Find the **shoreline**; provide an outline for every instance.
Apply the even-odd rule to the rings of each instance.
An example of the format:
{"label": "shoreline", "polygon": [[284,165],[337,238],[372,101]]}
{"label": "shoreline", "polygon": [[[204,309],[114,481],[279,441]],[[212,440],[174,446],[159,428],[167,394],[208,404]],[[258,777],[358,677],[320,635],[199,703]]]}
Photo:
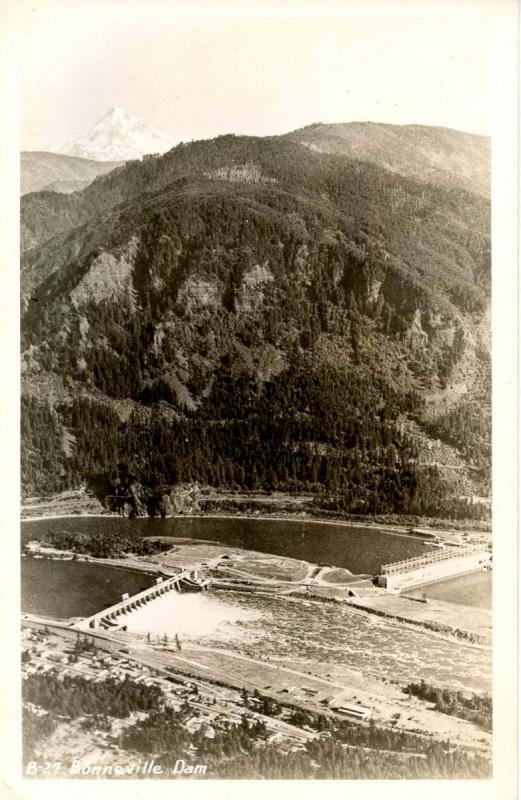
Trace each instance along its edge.
{"label": "shoreline", "polygon": [[29,553],[26,557],[30,559],[37,557],[37,560],[68,561],[72,561],[76,563],[91,563],[97,565],[106,566],[111,568],[143,573],[151,575],[163,574],[166,577],[170,577],[176,573],[170,573],[161,566],[152,563],[136,560],[127,560],[120,558],[99,558],[85,554],[80,554],[70,551],[55,549],[49,545],[45,545],[34,553]]}
{"label": "shoreline", "polygon": [[116,514],[101,514],[79,513],[77,514],[61,514],[49,515],[45,514],[40,516],[32,517],[20,517],[20,523],[62,519],[78,519],[85,518],[102,519],[123,518]]}
{"label": "shoreline", "polygon": [[[366,521],[334,519],[296,515],[264,514],[255,515],[251,514],[239,514],[199,513],[197,514],[173,514],[163,518],[155,517],[137,517],[136,520],[147,520],[154,521],[164,519],[178,519],[182,520],[201,519],[212,519],[277,522],[316,524],[359,529],[375,530],[392,535],[402,536],[413,539],[422,540],[444,536],[460,536],[467,532],[454,529],[446,529],[430,528],[423,526],[415,532],[409,532],[408,526],[397,523],[379,523],[370,519]],[[69,514],[43,515],[35,517],[20,517],[20,523],[42,521],[86,519],[130,519],[113,513],[101,514],[79,513],[77,514]],[[491,532],[468,531],[468,533],[491,537]]]}
{"label": "shoreline", "polygon": [[[405,605],[399,612],[388,609],[376,608],[360,599],[341,597],[332,598],[306,595],[304,599],[308,602],[319,604],[332,604],[365,616],[375,616],[399,627],[403,626],[407,628],[467,647],[488,651],[492,649],[491,638],[476,631],[441,622],[436,619],[418,619],[408,613]],[[134,561],[129,564],[121,559],[100,559],[90,556],[82,556],[76,560],[125,571],[142,573],[152,577],[158,574],[168,578],[174,573],[167,572],[159,565],[151,565],[144,562]],[[218,579],[214,590],[234,593],[273,596],[266,586],[258,585],[247,588],[243,586],[220,585]],[[43,615],[36,615],[21,610],[21,623],[29,616],[37,616],[42,623],[47,620],[60,623],[69,628],[80,618],[74,617],[60,619]],[[285,602],[300,603],[303,597],[296,595],[288,594],[283,597]],[[56,560],[65,560],[48,553],[43,559]],[[445,601],[435,601],[430,607],[443,606]],[[404,596],[403,600],[411,600]],[[70,551],[56,551],[62,553]],[[474,610],[479,614],[479,609]]]}
{"label": "shoreline", "polygon": [[[365,615],[369,614],[392,620],[398,625],[402,624],[426,631],[436,635],[473,646],[490,648],[489,636],[468,621],[467,605],[459,609],[457,604],[437,600],[429,603],[428,616],[424,618],[424,608],[417,609],[418,603],[407,597],[400,598],[399,606],[395,608],[397,600],[393,596],[381,607],[379,602],[375,608],[369,597],[349,598],[342,592],[324,596],[312,593],[304,599],[322,603],[339,603]],[[151,577],[159,575],[170,577],[179,570],[161,563],[150,562],[141,557],[130,554],[128,558],[114,557],[97,557],[87,554],[75,554],[71,551],[58,549],[45,544],[34,546],[33,553],[28,554],[28,558],[37,557],[52,561],[71,560],[131,572],[145,574]],[[227,585],[221,585],[221,580],[216,580],[216,591],[220,589],[257,594],[272,594],[274,586],[254,582],[252,586],[228,585],[228,578],[221,579]],[[477,607],[473,613],[473,617],[486,619],[485,609],[482,613]],[[284,594],[284,598],[298,603],[303,598]],[[451,614],[448,620],[443,609],[452,606]],[[198,541],[181,537],[186,544],[194,543]],[[297,581],[294,585],[295,590],[299,589],[301,581]],[[172,540],[173,545],[176,541],[176,537],[164,537]],[[221,543],[207,541],[216,545]],[[309,566],[318,566],[309,562]]]}

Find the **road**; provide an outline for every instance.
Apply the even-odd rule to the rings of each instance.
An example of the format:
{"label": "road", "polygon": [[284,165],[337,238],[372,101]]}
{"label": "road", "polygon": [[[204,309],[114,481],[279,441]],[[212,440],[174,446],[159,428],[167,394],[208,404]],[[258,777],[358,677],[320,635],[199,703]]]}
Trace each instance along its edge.
{"label": "road", "polygon": [[[232,669],[220,669],[200,664],[173,651],[166,649],[152,649],[144,643],[137,644],[126,633],[101,633],[88,630],[80,634],[94,639],[99,647],[112,653],[122,650],[126,658],[161,673],[167,677],[182,677],[207,690],[207,683],[217,683],[232,689],[240,690],[244,688],[252,692],[260,690],[259,682],[234,675]],[[348,688],[344,685],[264,661],[212,648],[194,648],[203,653],[205,651],[255,665],[262,668],[285,673],[294,678],[298,678],[330,688],[333,695]],[[260,694],[282,705],[313,713],[320,713],[334,718],[345,719],[345,717],[312,698],[306,699],[293,697],[279,690],[273,690],[263,688]],[[22,623],[40,629],[45,628],[75,642],[79,632],[63,623],[51,622],[25,614],[22,619]],[[359,721],[360,726],[368,723]]]}
{"label": "road", "polygon": [[[226,689],[240,691],[245,688],[252,696],[256,690],[261,697],[268,698],[282,706],[345,721],[345,717],[315,697],[296,696],[282,691],[283,681],[279,681],[280,688],[264,687],[264,680],[269,679],[269,674],[285,676],[300,686],[315,686],[321,695],[334,695],[353,688],[340,683],[261,659],[229,652],[215,648],[191,646],[180,653],[163,649],[152,649],[141,640],[124,633],[101,633],[89,631],[82,634],[94,640],[100,649],[113,653],[117,653],[172,680],[183,683],[188,680],[200,690],[201,695],[217,698],[217,702],[222,705]],[[437,725],[432,724],[433,711],[420,712],[415,708],[408,711],[410,723],[405,721],[404,731],[412,730],[416,735],[431,741],[433,737],[439,738]],[[47,628],[74,642],[79,633],[65,624],[25,615],[21,623],[40,629]],[[482,731],[477,740],[472,724],[457,720],[457,739],[461,738],[464,745],[476,750],[487,751],[489,744],[482,742]],[[375,723],[383,730],[391,730],[395,724],[386,720],[393,708],[383,701],[374,705]],[[229,716],[247,713],[251,716],[255,712],[240,705],[234,705],[233,695],[227,699]],[[270,717],[264,717],[267,726],[276,733],[290,735],[287,729],[281,730],[280,721]],[[227,664],[203,664],[205,653],[218,659],[229,659]],[[252,675],[239,668],[241,664],[252,665]],[[369,722],[356,719],[356,726],[367,727]],[[404,714],[404,706],[402,702],[395,710]],[[210,701],[206,709],[210,714],[213,707]],[[456,733],[455,727],[450,733],[451,742]],[[191,702],[199,703],[201,698],[192,697]],[[298,733],[294,734],[306,738],[307,732]],[[443,733],[444,741],[449,737],[449,733]],[[445,721],[449,718],[444,715],[438,715]]]}
{"label": "road", "polygon": [[[317,734],[286,722],[263,714],[253,709],[247,708],[223,697],[222,693],[215,687],[189,676],[191,682],[207,694],[211,692],[212,698],[216,696],[220,699],[215,705],[191,699],[186,700],[191,707],[209,713],[216,713],[228,717],[235,718],[246,714],[250,719],[263,721],[269,731],[305,743],[316,738]],[[189,660],[156,650],[144,652],[129,645],[125,650],[124,656],[135,663],[161,673],[168,677],[175,676],[172,661],[181,661],[205,669],[210,669]],[[60,625],[24,620],[32,627],[42,629],[46,627],[53,633],[60,635],[67,639],[77,640],[78,631]],[[96,673],[85,667],[79,668],[71,664],[64,664],[41,657],[34,660],[50,663],[54,668],[77,672],[78,675],[96,677]],[[93,638],[102,640],[104,645],[108,645],[109,652],[117,652],[122,650],[121,641],[117,641],[106,636],[93,634]]]}

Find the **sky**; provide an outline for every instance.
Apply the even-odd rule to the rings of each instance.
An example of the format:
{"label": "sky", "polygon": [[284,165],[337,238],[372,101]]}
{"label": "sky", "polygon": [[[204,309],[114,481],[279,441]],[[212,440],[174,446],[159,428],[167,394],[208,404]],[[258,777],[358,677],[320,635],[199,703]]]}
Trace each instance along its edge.
{"label": "sky", "polygon": [[463,14],[417,18],[405,15],[361,17],[307,16],[184,16],[173,11],[174,4],[88,3],[33,2],[25,6],[19,20],[22,92],[22,150],[51,149],[85,133],[111,106],[117,106],[168,132],[180,142],[228,133],[263,135],[282,133],[316,122],[372,121],[405,124],[439,125],[488,135],[490,131],[489,23],[484,16]]}

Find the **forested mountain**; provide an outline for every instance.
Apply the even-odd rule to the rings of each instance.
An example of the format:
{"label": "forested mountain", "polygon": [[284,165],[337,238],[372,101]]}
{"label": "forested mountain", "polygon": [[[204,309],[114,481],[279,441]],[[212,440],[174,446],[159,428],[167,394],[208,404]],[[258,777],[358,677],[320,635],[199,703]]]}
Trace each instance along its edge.
{"label": "forested mountain", "polygon": [[104,174],[119,166],[121,162],[97,161],[42,151],[25,151],[20,154],[20,174],[21,194],[46,190],[64,193],[79,191],[85,188],[99,175]]}
{"label": "forested mountain", "polygon": [[287,138],[301,143],[318,152],[335,153],[371,162],[405,176],[443,186],[465,188],[486,197],[490,197],[490,141],[488,137],[461,132],[446,128],[415,125],[402,126],[367,122],[363,123],[329,124],[314,124],[288,134]]}
{"label": "forested mountain", "polygon": [[370,162],[315,150],[284,137],[227,137],[179,145],[163,156],[134,161],[95,180],[85,191],[66,196],[44,191],[22,198],[23,387],[23,483],[25,493],[59,490],[89,480],[127,487],[134,479],[151,487],[198,481],[224,487],[281,489],[312,492],[324,507],[362,513],[395,512],[461,516],[476,513],[460,496],[488,493],[490,455],[488,310],[490,286],[489,201],[478,193],[406,177]]}

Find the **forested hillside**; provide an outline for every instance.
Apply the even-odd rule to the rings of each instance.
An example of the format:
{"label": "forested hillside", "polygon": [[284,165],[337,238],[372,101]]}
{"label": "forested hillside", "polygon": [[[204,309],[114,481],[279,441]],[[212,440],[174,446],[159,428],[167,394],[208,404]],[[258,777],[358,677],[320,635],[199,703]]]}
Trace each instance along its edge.
{"label": "forested hillside", "polygon": [[376,165],[337,154],[320,153],[289,139],[228,136],[176,147],[164,156],[145,158],[98,178],[82,192],[64,196],[45,191],[22,198],[23,261],[23,483],[26,494],[54,491],[89,481],[115,491],[137,481],[151,489],[196,481],[219,487],[312,492],[321,506],[355,513],[419,513],[435,516],[477,515],[462,497],[488,494],[490,460],[488,309],[490,286],[489,202],[483,197],[456,186],[440,186],[400,176]]}
{"label": "forested hillside", "polygon": [[46,190],[66,193],[83,189],[99,175],[104,174],[119,166],[119,162],[102,162],[43,151],[25,151],[20,154],[20,184],[21,194]]}
{"label": "forested hillside", "polygon": [[334,153],[375,163],[399,174],[442,186],[463,188],[486,197],[490,197],[490,141],[487,137],[458,131],[447,128],[412,125],[399,126],[387,124],[354,122],[343,124],[314,124],[287,134],[287,138],[297,141],[318,152]]}

